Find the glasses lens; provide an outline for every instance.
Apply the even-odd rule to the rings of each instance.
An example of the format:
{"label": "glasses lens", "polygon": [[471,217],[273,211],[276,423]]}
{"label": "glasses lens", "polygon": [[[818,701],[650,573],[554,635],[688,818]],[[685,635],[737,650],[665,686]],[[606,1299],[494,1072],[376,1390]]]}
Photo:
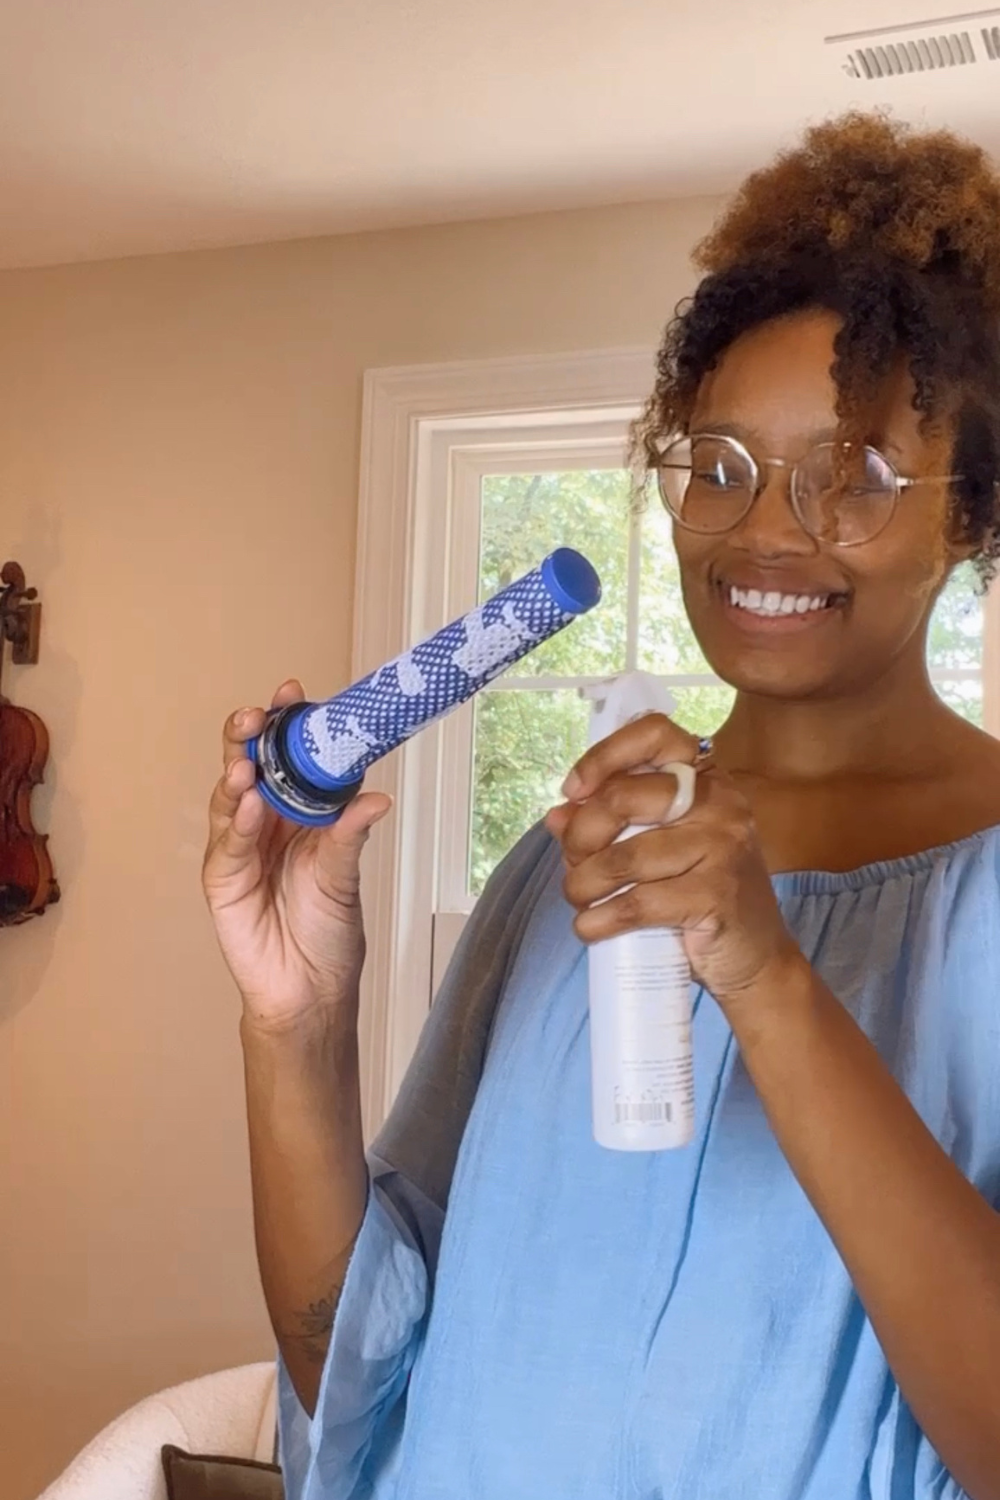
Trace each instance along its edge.
{"label": "glasses lens", "polygon": [[851,449],[825,444],[813,449],[798,467],[793,475],[792,496],[796,511],[804,528],[818,540],[834,545],[849,546],[872,540],[882,531],[892,517],[897,497],[897,475],[889,461],[875,449],[867,447]]}
{"label": "glasses lens", "polygon": [[680,439],[670,444],[662,454],[658,470],[659,487],[664,504],[679,523],[688,529],[709,534],[721,534],[735,527],[751,507],[756,493],[757,471],[751,459],[736,445],[725,438],[701,436]]}

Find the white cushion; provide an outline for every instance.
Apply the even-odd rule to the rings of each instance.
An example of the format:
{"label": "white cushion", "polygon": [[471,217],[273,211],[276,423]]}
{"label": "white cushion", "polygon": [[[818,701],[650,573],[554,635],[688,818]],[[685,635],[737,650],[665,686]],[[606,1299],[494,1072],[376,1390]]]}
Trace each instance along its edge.
{"label": "white cushion", "polygon": [[94,1438],[38,1500],[167,1500],[160,1455],[163,1444],[172,1443],[192,1453],[271,1460],[273,1455],[276,1395],[276,1371],[273,1361],[226,1370],[199,1378],[148,1397],[117,1418]]}

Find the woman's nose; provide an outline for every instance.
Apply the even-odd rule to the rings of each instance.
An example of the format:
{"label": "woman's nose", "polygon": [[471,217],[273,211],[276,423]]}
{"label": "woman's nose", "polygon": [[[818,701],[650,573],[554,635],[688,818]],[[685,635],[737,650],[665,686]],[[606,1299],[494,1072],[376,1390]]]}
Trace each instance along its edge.
{"label": "woman's nose", "polygon": [[733,534],[732,542],[755,556],[772,557],[787,555],[805,556],[815,553],[817,543],[805,530],[795,513],[791,499],[791,471],[783,465],[769,464],[762,477],[756,500]]}

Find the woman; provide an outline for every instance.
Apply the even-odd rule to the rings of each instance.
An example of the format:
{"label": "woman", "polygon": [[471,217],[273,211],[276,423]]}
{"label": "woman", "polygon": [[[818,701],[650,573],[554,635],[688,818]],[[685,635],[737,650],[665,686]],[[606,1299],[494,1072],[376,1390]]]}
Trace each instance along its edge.
{"label": "woman", "polygon": [[[204,878],[224,951],[241,992],[259,1254],[267,1299],[285,1364],[284,1449],[290,1494],[312,1500],[625,1500],[892,1500],[1000,1497],[1000,743],[953,715],[933,693],[924,663],[928,619],[952,568],[973,557],[987,579],[1000,544],[1000,186],[981,153],[947,135],[912,135],[880,119],[856,116],[810,132],[801,148],[751,179],[698,255],[705,280],[668,329],[638,440],[672,513],[688,616],[709,661],[738,692],[688,818],[667,827],[673,780],[635,769],[696,757],[696,741],[662,716],[642,718],[590,750],[566,779],[566,798],[500,867],[468,930],[394,1115],[366,1166],[359,1124],[356,1013],[363,944],[357,889],[359,849],[388,802],[362,795],[329,832],[291,835],[264,812],[241,748],[263,721],[258,709],[231,720]],[[694,1033],[699,1133],[688,1150],[634,1156],[603,1151],[590,1140],[585,943],[641,925],[682,927],[698,989]],[[627,824],[653,827],[617,844]]]}

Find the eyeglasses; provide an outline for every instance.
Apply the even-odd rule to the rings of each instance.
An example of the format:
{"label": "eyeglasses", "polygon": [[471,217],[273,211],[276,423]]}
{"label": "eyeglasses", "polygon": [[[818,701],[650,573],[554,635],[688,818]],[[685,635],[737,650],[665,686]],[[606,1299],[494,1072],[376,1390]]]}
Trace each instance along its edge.
{"label": "eyeglasses", "polygon": [[757,462],[740,441],[724,435],[701,434],[676,438],[662,450],[657,467],[658,486],[663,503],[680,526],[697,533],[720,535],[735,529],[748,514],[765,487],[768,469],[778,467],[790,470],[789,492],[792,509],[803,530],[818,541],[841,547],[858,546],[877,537],[891,521],[901,492],[923,482],[956,482],[961,475],[902,477],[890,460],[872,446],[850,447],[829,442],[812,447],[798,463],[776,458]]}

